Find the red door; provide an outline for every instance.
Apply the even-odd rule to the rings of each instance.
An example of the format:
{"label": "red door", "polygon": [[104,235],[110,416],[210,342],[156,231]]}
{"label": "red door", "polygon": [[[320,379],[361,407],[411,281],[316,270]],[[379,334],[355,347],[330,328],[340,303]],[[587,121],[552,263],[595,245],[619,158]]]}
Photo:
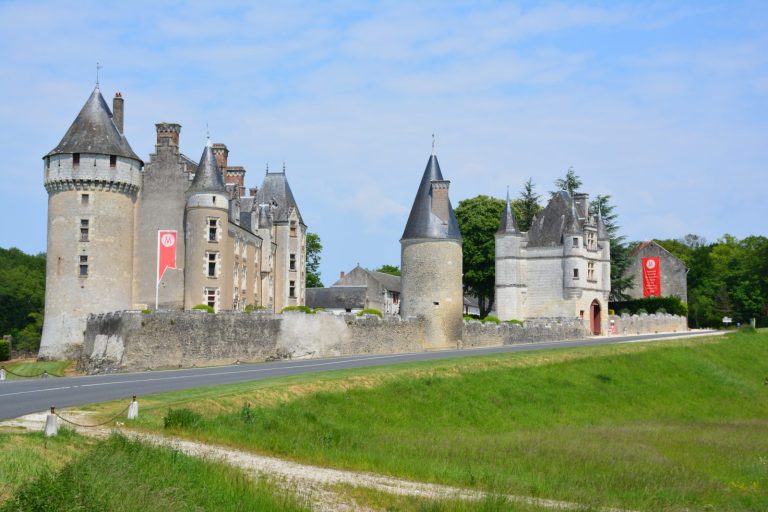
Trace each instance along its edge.
{"label": "red door", "polygon": [[593,335],[601,335],[601,310],[599,302],[595,299],[590,306],[590,328]]}

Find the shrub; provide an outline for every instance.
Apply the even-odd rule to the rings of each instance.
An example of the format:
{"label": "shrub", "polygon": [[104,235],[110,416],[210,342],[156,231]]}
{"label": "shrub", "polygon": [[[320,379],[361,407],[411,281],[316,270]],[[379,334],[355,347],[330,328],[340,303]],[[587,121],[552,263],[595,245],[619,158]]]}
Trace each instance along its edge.
{"label": "shrub", "polygon": [[646,314],[648,314],[647,310],[644,308],[638,308],[635,313],[639,315]]}
{"label": "shrub", "polygon": [[175,409],[169,409],[163,420],[164,428],[170,428],[191,429],[199,426],[203,419],[201,415],[187,408]]}
{"label": "shrub", "polygon": [[481,319],[481,322],[486,323],[491,323],[500,324],[500,319],[494,316],[490,315],[489,315],[484,318]]}
{"label": "shrub", "polygon": [[318,308],[315,308],[311,311],[314,313],[326,311],[326,309],[321,307],[316,307]]}
{"label": "shrub", "polygon": [[212,314],[215,313],[214,308],[206,304],[198,304],[191,309],[196,310],[203,310],[207,312]]}
{"label": "shrub", "polygon": [[299,311],[303,312],[307,314],[313,314],[313,313],[312,309],[306,306],[301,305],[298,305],[294,306],[288,306],[284,307],[281,311],[281,313],[291,311]]}
{"label": "shrub", "polygon": [[757,332],[756,328],[751,325],[751,324],[747,323],[738,328],[738,332],[748,334],[756,334]]}
{"label": "shrub", "polygon": [[505,322],[505,323],[513,325],[523,325],[523,321],[515,319],[511,319]]}
{"label": "shrub", "polygon": [[141,312],[143,314],[150,314],[153,312],[149,309],[142,309]]}
{"label": "shrub", "polygon": [[469,321],[477,319],[472,316],[474,315],[464,315],[463,317],[464,321]]}
{"label": "shrub", "polygon": [[670,314],[682,316],[687,316],[688,310],[687,305],[678,297],[672,295],[667,297],[650,297],[639,299],[634,299],[610,303],[609,308],[623,312],[627,310],[628,314],[637,314],[641,308],[650,313],[657,313],[661,309]]}
{"label": "shrub", "polygon": [[253,312],[253,311],[257,311],[266,310],[266,307],[261,305],[248,304],[245,308],[245,313],[249,314]]}
{"label": "shrub", "polygon": [[10,342],[7,340],[0,340],[0,361],[6,361],[10,359],[10,350],[11,352]]}
{"label": "shrub", "polygon": [[658,314],[666,314],[667,312],[668,311],[664,308],[662,307],[656,310],[657,315]]}
{"label": "shrub", "polygon": [[357,316],[363,316],[367,314],[374,315],[381,317],[383,317],[383,315],[379,310],[371,308],[366,308],[357,313]]}

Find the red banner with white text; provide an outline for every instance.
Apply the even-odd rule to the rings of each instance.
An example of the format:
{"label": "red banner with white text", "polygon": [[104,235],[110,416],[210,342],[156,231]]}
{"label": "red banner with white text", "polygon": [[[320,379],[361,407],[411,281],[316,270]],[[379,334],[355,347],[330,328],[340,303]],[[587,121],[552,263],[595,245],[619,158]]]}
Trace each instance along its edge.
{"label": "red banner with white text", "polygon": [[175,269],[176,265],[177,239],[177,231],[173,230],[158,230],[158,258],[157,279],[157,283],[160,282],[165,272],[168,268]]}
{"label": "red banner with white text", "polygon": [[661,296],[661,284],[660,261],[660,257],[650,257],[646,258],[642,258],[643,282],[643,297],[656,296]]}

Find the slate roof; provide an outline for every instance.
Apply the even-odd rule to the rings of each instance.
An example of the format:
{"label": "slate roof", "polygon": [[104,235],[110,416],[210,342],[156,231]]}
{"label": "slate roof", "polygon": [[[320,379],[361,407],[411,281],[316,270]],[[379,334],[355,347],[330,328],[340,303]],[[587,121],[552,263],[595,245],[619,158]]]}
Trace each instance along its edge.
{"label": "slate roof", "polygon": [[329,309],[341,308],[348,309],[364,309],[367,287],[363,286],[335,286],[327,288],[307,288],[305,302],[308,307],[315,308],[319,307]]}
{"label": "slate roof", "polygon": [[453,209],[449,200],[449,218],[448,223],[444,223],[441,219],[432,213],[431,181],[444,181],[436,155],[432,154],[430,157],[423,175],[401,240],[425,238],[461,240],[462,239]]}
{"label": "slate roof", "polygon": [[202,192],[226,192],[223,178],[216,161],[211,145],[209,141],[204,150],[202,155],[193,180],[187,192],[188,194]]}
{"label": "slate roof", "polygon": [[279,172],[273,173],[267,172],[261,187],[257,190],[257,204],[269,204],[274,200],[277,206],[272,213],[272,220],[276,222],[287,222],[289,214],[291,208],[295,208],[299,220],[303,225],[303,220],[292,192],[286,177],[285,172]]}
{"label": "slate roof", "polygon": [[382,287],[387,290],[397,292],[401,292],[401,277],[399,276],[389,274],[376,271],[367,271],[372,278],[381,284]]}
{"label": "slate roof", "polygon": [[553,196],[546,208],[535,217],[528,233],[528,247],[554,247],[562,244],[563,235],[571,219],[573,207],[570,195],[565,191],[560,191]]}
{"label": "slate roof", "polygon": [[58,145],[46,155],[46,157],[61,154],[84,153],[112,155],[120,156],[137,160],[143,164],[142,160],[136,155],[125,138],[117,128],[113,121],[113,115],[97,86],[90,96]]}
{"label": "slate roof", "polygon": [[497,233],[502,234],[507,234],[520,233],[517,224],[515,216],[512,210],[509,192],[507,194],[504,212],[502,214],[499,227]]}
{"label": "slate roof", "polygon": [[597,216],[597,236],[598,240],[609,240],[610,238],[607,232],[607,230],[604,222],[602,216]]}

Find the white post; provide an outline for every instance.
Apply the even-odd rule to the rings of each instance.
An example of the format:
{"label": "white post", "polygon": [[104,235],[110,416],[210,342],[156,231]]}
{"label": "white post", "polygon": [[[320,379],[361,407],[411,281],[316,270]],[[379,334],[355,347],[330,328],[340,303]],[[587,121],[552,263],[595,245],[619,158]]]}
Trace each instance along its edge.
{"label": "white post", "polygon": [[52,406],[49,413],[46,418],[46,422],[44,432],[45,437],[55,437],[58,433],[58,426],[57,419],[55,413],[55,407]]}
{"label": "white post", "polygon": [[4,368],[0,368],[0,381],[5,381],[6,379],[6,372]]}
{"label": "white post", "polygon": [[134,395],[131,403],[128,408],[127,419],[130,420],[138,419],[139,408],[137,400],[135,395]]}

